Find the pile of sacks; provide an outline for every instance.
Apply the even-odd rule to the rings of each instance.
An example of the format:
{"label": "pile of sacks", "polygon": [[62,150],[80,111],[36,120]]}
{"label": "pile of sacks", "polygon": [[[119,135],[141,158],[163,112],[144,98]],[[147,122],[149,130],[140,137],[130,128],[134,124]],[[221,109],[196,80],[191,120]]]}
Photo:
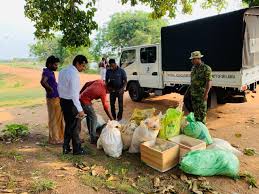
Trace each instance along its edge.
{"label": "pile of sacks", "polygon": [[190,113],[185,120],[185,124],[182,128],[182,132],[186,135],[198,139],[203,140],[207,145],[207,150],[200,150],[192,151],[186,154],[182,159],[180,163],[180,169],[187,173],[195,175],[204,176],[222,175],[226,176],[233,177],[233,178],[238,177],[239,169],[239,161],[238,156],[243,155],[240,151],[232,147],[230,143],[224,140],[217,138],[212,138],[206,126],[202,122],[196,121],[193,113]]}
{"label": "pile of sacks", "polygon": [[123,125],[116,121],[109,121],[106,126],[103,130],[98,140],[97,145],[98,150],[103,148],[106,154],[112,157],[118,157],[122,154],[122,150],[127,150],[128,148],[130,153],[138,153],[139,151],[140,144],[144,142],[153,140],[155,141],[160,129],[160,124],[161,114],[155,115],[156,109],[144,109],[146,110],[135,109],[130,119],[126,122]]}
{"label": "pile of sacks", "polygon": [[152,109],[145,109],[143,110],[139,109],[135,109],[132,115],[129,120],[121,124],[116,121],[109,121],[105,128],[103,130],[97,143],[97,148],[103,148],[107,155],[114,157],[118,157],[122,154],[122,150],[127,150],[131,153],[139,153],[141,143],[148,141],[156,141],[157,136],[164,138],[171,137],[180,134],[180,129],[183,113],[178,109],[169,108],[164,116],[160,113],[158,114],[156,109]]}
{"label": "pile of sacks", "polygon": [[123,123],[120,123],[116,121],[109,121],[105,128],[103,130],[97,143],[99,149],[103,148],[106,154],[113,157],[117,157],[121,156],[123,150],[127,150],[131,153],[136,153],[140,152],[140,147],[141,143],[149,141],[156,141],[157,137],[167,140],[182,133],[183,134],[206,142],[207,146],[207,150],[199,150],[191,151],[182,157],[180,164],[180,169],[187,173],[201,176],[224,175],[234,177],[238,175],[239,167],[239,161],[237,156],[241,155],[241,152],[231,146],[227,141],[216,138],[212,138],[206,126],[202,122],[196,121],[193,113],[191,113],[186,117],[183,116],[183,112],[178,108],[175,109],[169,108],[164,115],[157,113],[156,109],[144,109],[146,110],[135,109],[129,120]]}

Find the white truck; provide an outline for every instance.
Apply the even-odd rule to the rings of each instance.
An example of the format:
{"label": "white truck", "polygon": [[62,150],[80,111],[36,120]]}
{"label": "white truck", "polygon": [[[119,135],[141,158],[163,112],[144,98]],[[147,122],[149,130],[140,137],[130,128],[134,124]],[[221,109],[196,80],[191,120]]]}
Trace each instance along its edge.
{"label": "white truck", "polygon": [[192,51],[199,50],[204,54],[203,61],[212,68],[213,74],[213,86],[210,93],[210,99],[217,99],[217,103],[226,103],[234,96],[245,96],[245,91],[249,89],[254,91],[259,80],[259,8],[254,8],[244,9],[228,13],[171,26],[165,27],[161,29],[161,44],[136,46],[122,49],[120,60],[120,65],[126,72],[128,79],[127,89],[132,100],[135,101],[140,101],[152,93],[159,95],[167,94],[173,92],[184,94],[190,84],[191,62],[189,58]]}

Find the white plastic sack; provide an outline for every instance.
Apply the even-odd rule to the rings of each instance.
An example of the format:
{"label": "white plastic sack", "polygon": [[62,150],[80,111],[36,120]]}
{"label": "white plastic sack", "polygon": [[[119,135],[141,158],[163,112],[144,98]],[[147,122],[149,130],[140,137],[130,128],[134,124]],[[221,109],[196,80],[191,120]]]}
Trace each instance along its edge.
{"label": "white plastic sack", "polygon": [[[106,124],[106,123],[102,116],[98,114],[96,114],[97,118],[97,124],[96,128],[102,127],[102,126]],[[85,117],[83,120],[82,118],[81,125],[83,130],[86,131],[87,135],[88,133],[88,129],[86,119]]]}
{"label": "white plastic sack", "polygon": [[121,124],[122,129],[127,123],[127,120],[123,119],[119,120],[121,121],[117,121]]}
{"label": "white plastic sack", "polygon": [[243,155],[242,154],[242,152],[241,152],[232,146],[231,145],[230,143],[222,139],[216,138],[211,139],[213,140],[213,143],[207,146],[207,149],[219,149],[232,152],[234,154],[237,156]]}
{"label": "white plastic sack", "polygon": [[102,126],[106,124],[106,123],[102,116],[98,114],[96,114],[97,116],[97,124],[96,128],[102,127]]}
{"label": "white plastic sack", "polygon": [[121,135],[120,130],[121,125],[116,121],[109,121],[107,125],[103,130],[97,142],[97,148],[99,149],[103,148],[105,153],[110,156],[116,158],[121,156],[123,147]]}
{"label": "white plastic sack", "polygon": [[131,120],[133,121],[129,121],[122,129],[121,133],[123,144],[123,149],[125,150],[129,148],[131,144],[132,140],[133,134],[135,130],[138,126],[136,122],[137,121]]}
{"label": "white plastic sack", "polygon": [[160,117],[151,117],[153,118],[149,118],[144,121],[141,121],[140,126],[136,128],[133,134],[131,145],[129,149],[129,152],[132,153],[139,153],[140,151],[140,144],[147,141],[153,141],[155,142],[160,129]]}

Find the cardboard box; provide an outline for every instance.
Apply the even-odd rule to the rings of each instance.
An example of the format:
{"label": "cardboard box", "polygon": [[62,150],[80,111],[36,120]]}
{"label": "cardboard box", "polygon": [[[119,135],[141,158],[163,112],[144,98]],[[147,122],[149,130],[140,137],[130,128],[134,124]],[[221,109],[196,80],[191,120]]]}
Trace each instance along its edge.
{"label": "cardboard box", "polygon": [[169,139],[169,141],[171,141],[179,145],[180,147],[180,159],[187,153],[194,150],[202,150],[206,149],[206,143],[204,141],[197,139],[184,135],[178,135],[180,136],[176,136]]}
{"label": "cardboard box", "polygon": [[[176,166],[179,162],[179,147],[180,146],[175,143],[165,140],[157,138],[156,142],[150,141],[142,143],[140,147],[141,156],[141,160],[147,164],[149,166],[161,172],[163,172],[167,171]],[[166,150],[162,151],[155,148],[154,147],[156,143],[163,144],[167,144],[168,146]]]}

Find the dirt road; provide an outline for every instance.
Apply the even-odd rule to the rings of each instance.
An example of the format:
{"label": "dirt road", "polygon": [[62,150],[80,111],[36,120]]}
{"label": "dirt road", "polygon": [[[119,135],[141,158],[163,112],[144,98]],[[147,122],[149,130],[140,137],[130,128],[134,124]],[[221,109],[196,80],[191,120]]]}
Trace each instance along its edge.
{"label": "dirt road", "polygon": [[[46,170],[45,175],[55,180],[58,184],[56,191],[58,193],[75,193],[96,192],[87,186],[83,186],[78,182],[76,169],[68,163],[63,163],[59,161],[61,148],[52,146],[43,148],[35,146],[42,136],[48,136],[47,121],[47,112],[45,104],[40,104],[29,107],[2,107],[0,110],[0,128],[9,123],[25,123],[29,125],[32,131],[32,139],[27,142],[19,143],[20,148],[18,150],[27,157],[28,164],[21,164],[18,162],[12,163],[11,158],[0,159],[1,166],[7,166],[0,170],[0,173],[4,171],[10,174],[15,174],[20,172],[30,171],[28,168],[29,163],[33,169],[41,168]],[[226,104],[213,109],[209,110],[207,120],[211,135],[214,137],[225,139],[242,151],[245,148],[252,147],[259,151],[259,99],[257,94],[248,93],[248,102],[240,104]],[[124,119],[129,118],[134,108],[149,108],[153,107],[163,112],[170,107],[176,107],[182,100],[182,96],[177,94],[173,94],[157,97],[151,97],[140,103],[132,102],[129,98],[128,94],[125,94],[124,107]],[[227,194],[242,193],[248,193],[250,194],[259,193],[258,189],[248,189],[248,185],[243,181],[235,181],[231,179],[223,177],[210,177],[208,179],[213,187],[220,193]],[[29,79],[28,89],[35,87],[39,87],[40,71],[27,69],[17,68],[13,69],[5,66],[0,66],[0,71],[15,74],[18,76],[24,75],[24,79]],[[240,159],[241,172],[247,171],[254,175],[259,183],[259,155],[256,156],[242,156]],[[97,79],[100,76],[80,74],[82,85],[85,81]],[[69,170],[65,171],[66,177],[56,176],[61,172],[53,170],[61,166],[68,166]],[[107,119],[103,110],[100,102],[93,102],[97,112]],[[6,149],[18,149],[13,145],[5,145],[0,143],[0,148],[6,151]],[[21,178],[27,178],[29,183],[33,176],[29,173],[17,176]],[[43,160],[39,164],[37,158],[40,150],[45,155]],[[146,167],[151,175],[160,175],[149,168]],[[107,192],[107,189],[101,188],[98,192]],[[100,164],[104,161],[96,159]],[[236,134],[241,134],[241,137],[237,137]],[[18,168],[16,173],[13,168]],[[170,177],[171,170],[167,173]],[[70,187],[70,181],[74,186]],[[24,188],[28,188],[26,185]]]}

